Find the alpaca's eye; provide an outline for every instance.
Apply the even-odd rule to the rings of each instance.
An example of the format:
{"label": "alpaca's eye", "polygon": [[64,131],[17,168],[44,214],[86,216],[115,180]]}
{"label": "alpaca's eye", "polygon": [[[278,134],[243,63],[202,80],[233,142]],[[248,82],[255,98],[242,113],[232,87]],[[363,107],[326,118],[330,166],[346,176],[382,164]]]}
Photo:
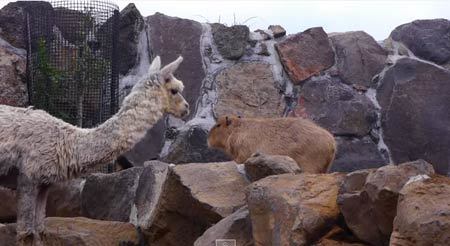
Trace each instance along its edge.
{"label": "alpaca's eye", "polygon": [[168,79],[167,77],[165,80],[165,83],[169,83],[170,81],[169,77]]}
{"label": "alpaca's eye", "polygon": [[174,95],[178,93],[178,91],[174,89],[171,89],[171,93]]}

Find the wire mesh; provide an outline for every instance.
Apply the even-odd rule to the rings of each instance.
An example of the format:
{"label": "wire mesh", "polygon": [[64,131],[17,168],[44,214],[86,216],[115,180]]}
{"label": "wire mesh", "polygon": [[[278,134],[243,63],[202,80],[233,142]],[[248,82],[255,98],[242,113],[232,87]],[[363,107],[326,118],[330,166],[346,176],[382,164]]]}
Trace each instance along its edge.
{"label": "wire mesh", "polygon": [[[45,110],[54,116],[74,125],[85,128],[95,127],[111,117],[118,109],[118,53],[117,49],[119,12],[117,5],[109,1],[55,0],[50,2],[53,8],[39,8],[28,11],[26,20],[27,28],[27,80],[29,96],[29,103],[37,108]],[[90,171],[110,172],[115,170],[115,165],[107,164]]]}

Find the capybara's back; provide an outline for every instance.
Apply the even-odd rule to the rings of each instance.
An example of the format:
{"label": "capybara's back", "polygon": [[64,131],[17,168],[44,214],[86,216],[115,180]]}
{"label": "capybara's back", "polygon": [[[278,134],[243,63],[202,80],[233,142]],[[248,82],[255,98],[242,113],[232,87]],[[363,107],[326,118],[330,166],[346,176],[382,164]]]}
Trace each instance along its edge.
{"label": "capybara's back", "polygon": [[301,118],[241,118],[224,116],[218,119],[217,123],[211,130],[208,139],[208,143],[210,147],[221,149],[234,158],[237,163],[243,163],[255,152],[260,152],[273,155],[285,155],[289,156],[295,160],[304,172],[313,173],[322,173],[327,171],[334,159],[336,148],[336,144],[333,135],[326,130],[309,120]]}

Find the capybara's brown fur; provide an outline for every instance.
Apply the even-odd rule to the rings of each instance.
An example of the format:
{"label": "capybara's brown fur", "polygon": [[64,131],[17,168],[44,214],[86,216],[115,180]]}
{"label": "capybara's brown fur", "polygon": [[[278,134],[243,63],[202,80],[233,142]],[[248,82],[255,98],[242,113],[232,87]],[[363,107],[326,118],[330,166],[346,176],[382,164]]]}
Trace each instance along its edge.
{"label": "capybara's brown fur", "polygon": [[223,116],[218,119],[216,124],[210,131],[208,138],[208,146],[222,150],[233,158],[236,163],[244,163],[253,153],[258,152],[273,155],[286,155],[294,159],[303,171],[309,173],[322,173],[327,172],[334,159],[336,148],[336,143],[332,134],[309,120],[301,118],[243,118],[231,116]]}

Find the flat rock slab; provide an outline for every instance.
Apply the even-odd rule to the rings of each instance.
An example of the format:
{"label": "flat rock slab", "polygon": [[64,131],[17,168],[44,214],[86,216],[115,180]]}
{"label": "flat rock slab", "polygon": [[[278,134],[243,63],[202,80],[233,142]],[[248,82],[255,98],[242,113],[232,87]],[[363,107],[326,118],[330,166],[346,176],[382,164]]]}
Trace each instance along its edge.
{"label": "flat rock slab", "polygon": [[380,85],[377,90],[377,98],[381,107],[381,119],[384,141],[389,148],[393,159],[397,163],[419,159],[423,159],[433,164],[436,171],[441,174],[447,175],[450,167],[450,140],[450,111],[448,105],[450,105],[450,71],[418,60],[407,58],[401,58],[392,67],[388,69],[380,81]]}
{"label": "flat rock slab", "polygon": [[277,50],[282,64],[285,70],[294,84],[298,84],[314,75],[316,75],[320,72],[333,66],[334,62],[334,54],[327,35],[321,27],[309,28],[303,32],[290,36],[275,45],[276,49]]}
{"label": "flat rock slab", "polygon": [[225,69],[218,74],[216,78],[218,97],[218,101],[214,109],[217,116],[230,115],[240,115],[246,117],[274,117],[281,116],[284,104],[281,100],[281,96],[275,86],[275,82],[270,65],[263,63],[239,63],[231,67]]}
{"label": "flat rock slab", "polygon": [[362,31],[358,31],[354,32],[348,32],[330,35],[330,38],[336,51],[337,65],[339,71],[339,75],[346,84],[355,84],[359,86],[370,87],[372,84],[372,78],[381,71],[384,67],[388,52],[381,47],[370,35]]}
{"label": "flat rock slab", "polygon": [[336,173],[331,174],[286,174],[270,176],[251,184],[248,189],[247,198],[247,202],[249,209],[252,222],[253,237],[257,245],[310,245],[314,242],[322,237],[336,222],[340,213],[336,201],[339,185],[343,178],[344,174]]}
{"label": "flat rock slab", "polygon": [[436,175],[430,178],[426,177],[415,177],[416,181],[412,181],[403,187],[400,192],[397,209],[397,214],[394,221],[394,229],[390,239],[390,245],[394,246],[407,245],[450,245],[450,178]]}

